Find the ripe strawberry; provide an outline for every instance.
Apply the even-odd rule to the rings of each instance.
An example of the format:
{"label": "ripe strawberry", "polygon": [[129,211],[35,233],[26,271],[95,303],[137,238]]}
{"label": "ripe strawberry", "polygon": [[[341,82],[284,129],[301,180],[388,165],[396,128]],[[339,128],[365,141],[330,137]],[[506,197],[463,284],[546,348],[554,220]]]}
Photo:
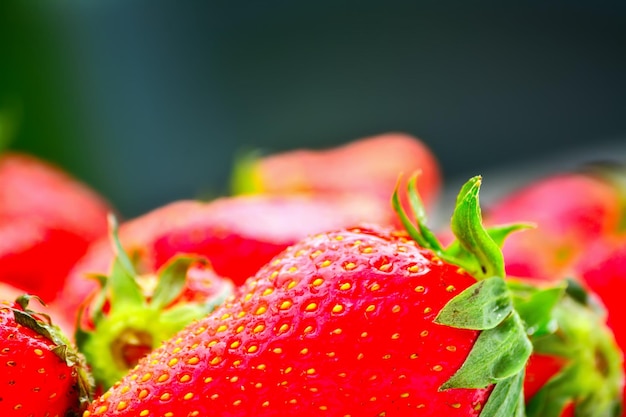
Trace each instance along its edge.
{"label": "ripe strawberry", "polygon": [[0,415],[20,417],[33,416],[80,416],[90,399],[90,379],[80,354],[71,346],[58,327],[52,325],[42,316],[28,309],[29,296],[22,296],[16,302],[0,301],[0,356],[4,368],[0,376]]}
{"label": "ripe strawberry", "polygon": [[[233,416],[276,416],[292,413],[307,416],[325,414],[337,416],[522,416],[525,410],[522,392],[525,364],[532,350],[526,331],[543,335],[554,326],[549,301],[558,299],[556,290],[533,291],[521,286],[524,291],[513,298],[502,278],[505,267],[497,244],[481,227],[477,196],[480,179],[475,177],[462,189],[451,225],[459,241],[444,250],[423,223],[423,210],[417,210],[418,226],[414,228],[405,214],[400,215],[410,234],[377,227],[345,229],[311,236],[285,250],[238,289],[235,296],[205,318],[190,325],[144,359],[114,387],[91,404],[84,417],[99,416],[226,415]],[[600,413],[605,413],[613,398],[597,404]],[[574,390],[577,400],[589,400]],[[610,379],[606,385],[614,388],[616,382]]]}
{"label": "ripe strawberry", "polygon": [[111,218],[111,239],[116,255],[109,276],[99,276],[101,289],[91,295],[80,311],[76,339],[79,350],[84,353],[98,389],[107,389],[137,364],[138,360],[193,320],[204,316],[213,310],[232,293],[233,283],[216,275],[207,259],[181,255],[175,256],[154,274],[138,276],[132,263],[122,248],[118,238],[116,222]]}
{"label": "ripe strawberry", "polygon": [[440,192],[442,174],[436,157],[424,142],[410,135],[401,133],[389,133],[358,139],[342,145],[319,150],[307,149],[298,149],[255,158],[244,159],[236,167],[233,177],[233,189],[236,194],[260,193],[277,194],[305,193],[320,196],[331,194],[361,194],[370,196],[388,205],[389,192],[397,182],[399,172],[410,172],[421,171],[420,185],[422,198],[427,207],[433,206]]}
{"label": "ripe strawberry", "polygon": [[85,252],[89,243],[106,233],[106,215],[110,208],[103,198],[59,168],[29,155],[5,152],[0,155],[0,281],[15,285],[39,296],[48,302],[54,298],[63,285],[68,272],[73,265]]}
{"label": "ripe strawberry", "polygon": [[[339,198],[313,199],[301,196],[259,196],[224,197],[207,203],[196,201],[178,201],[156,209],[144,215],[121,224],[119,234],[122,245],[134,261],[139,274],[152,273],[180,253],[204,256],[209,260],[218,275],[229,278],[239,285],[282,250],[309,234],[364,222],[388,224],[392,221],[388,209],[383,209],[379,203],[366,198]],[[93,280],[85,279],[87,273],[106,273],[114,255],[108,238],[103,238],[91,245],[86,254],[72,270],[61,296],[69,316],[75,315],[79,302],[97,287]]]}
{"label": "ripe strawberry", "polygon": [[626,218],[625,189],[616,186],[615,179],[620,175],[615,171],[621,168],[605,166],[601,171],[598,166],[589,166],[577,172],[564,172],[551,175],[532,182],[521,188],[513,191],[488,207],[485,222],[490,225],[503,224],[522,218],[526,221],[535,223],[536,227],[511,236],[502,247],[507,261],[507,272],[512,275],[557,280],[577,275],[578,269],[577,265],[587,257],[594,242],[601,240],[626,240],[626,226],[623,219]]}

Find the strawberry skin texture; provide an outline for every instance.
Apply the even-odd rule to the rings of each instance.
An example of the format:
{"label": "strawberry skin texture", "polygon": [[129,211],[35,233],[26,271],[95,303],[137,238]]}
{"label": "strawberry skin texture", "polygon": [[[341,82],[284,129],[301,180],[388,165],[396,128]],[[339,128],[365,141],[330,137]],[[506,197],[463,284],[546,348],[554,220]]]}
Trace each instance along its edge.
{"label": "strawberry skin texture", "polygon": [[91,404],[84,416],[204,416],[211,415],[280,417],[290,412],[305,416],[331,415],[336,416],[478,416],[492,388],[437,390],[463,363],[480,332],[439,325],[432,321],[446,302],[477,281],[461,269],[438,260],[402,235],[379,229],[352,229],[318,235],[289,248],[240,287],[236,296],[205,318],[192,324],[151,354],[110,390]]}
{"label": "strawberry skin texture", "polygon": [[69,417],[81,415],[82,409],[80,398],[80,391],[77,380],[77,369],[70,365],[52,350],[56,346],[54,342],[33,330],[17,323],[11,308],[22,309],[17,303],[2,301],[0,305],[0,358],[3,368],[0,378],[0,415],[20,417],[59,416]]}
{"label": "strawberry skin texture", "polygon": [[[258,196],[225,197],[209,202],[187,200],[174,202],[121,224],[119,234],[122,245],[131,258],[135,261],[138,273],[153,273],[175,255],[184,253],[197,255],[208,258],[216,273],[232,280],[238,286],[257,272],[259,268],[288,246],[310,234],[366,222],[381,224],[392,224],[392,216],[388,209],[375,200],[356,197],[350,198],[314,199],[302,196]],[[75,316],[80,301],[98,287],[94,280],[86,279],[88,273],[106,273],[113,258],[113,254],[108,237],[103,237],[91,245],[85,255],[70,272],[67,283],[61,294],[68,316]]]}
{"label": "strawberry skin texture", "polygon": [[74,264],[85,252],[90,243],[107,232],[106,216],[110,208],[107,202],[95,192],[59,168],[27,154],[5,152],[0,157],[0,280],[23,288],[47,301],[53,300],[63,285],[68,272]]}

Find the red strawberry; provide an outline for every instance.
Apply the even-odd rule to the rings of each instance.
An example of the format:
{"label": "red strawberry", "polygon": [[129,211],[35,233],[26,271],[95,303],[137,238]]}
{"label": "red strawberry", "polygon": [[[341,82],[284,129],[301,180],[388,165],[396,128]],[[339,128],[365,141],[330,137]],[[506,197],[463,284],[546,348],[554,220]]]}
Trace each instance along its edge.
{"label": "red strawberry", "polygon": [[86,300],[80,313],[76,339],[79,349],[85,356],[98,389],[107,389],[137,364],[138,360],[193,320],[201,317],[212,311],[232,293],[233,285],[231,281],[217,276],[206,259],[181,255],[173,257],[154,274],[138,276],[131,261],[122,248],[117,235],[117,227],[112,219],[112,243],[117,255],[112,265],[110,275],[98,277],[102,287]]}
{"label": "red strawberry", "polygon": [[302,193],[320,196],[331,194],[362,194],[370,196],[388,204],[389,192],[397,182],[398,173],[421,171],[420,189],[424,204],[429,207],[433,205],[439,195],[441,184],[441,173],[438,161],[430,149],[420,140],[407,134],[399,133],[389,133],[363,138],[341,145],[324,149],[298,149],[245,160],[236,166],[233,178],[233,188],[235,193],[266,193],[271,194]]}
{"label": "red strawberry", "polygon": [[89,243],[106,233],[106,215],[110,208],[103,198],[59,168],[29,155],[14,153],[2,153],[0,157],[0,281],[16,285],[50,302],[61,288],[71,267],[85,252]]}
{"label": "red strawberry", "polygon": [[24,416],[80,416],[89,401],[90,380],[81,357],[69,343],[58,327],[53,326],[41,316],[28,309],[29,296],[18,298],[16,302],[0,301],[0,356],[4,368],[0,376],[0,415],[17,417]]}
{"label": "red strawberry", "polygon": [[[451,224],[459,242],[445,251],[423,223],[423,210],[418,210],[418,228],[412,226],[405,214],[401,216],[411,234],[373,227],[322,233],[303,240],[284,251],[238,289],[236,296],[205,318],[190,325],[140,362],[128,375],[91,405],[85,416],[145,416],[180,415],[279,416],[284,414],[354,416],[510,416],[524,413],[522,391],[525,363],[532,350],[522,321],[503,280],[504,265],[497,245],[482,228],[477,201],[479,177],[464,186]],[[550,309],[536,308],[536,298],[518,298],[515,303],[528,312],[535,328],[544,329],[551,320],[540,313]]]}
{"label": "red strawberry", "polygon": [[[355,197],[351,198],[313,199],[301,196],[265,196],[224,197],[207,203],[196,201],[182,201],[171,203],[120,225],[120,241],[134,262],[139,273],[153,273],[177,254],[185,253],[203,256],[209,259],[217,274],[231,279],[239,285],[282,250],[309,234],[364,222],[387,224],[391,222],[390,213],[377,202],[370,199]],[[103,238],[93,244],[71,272],[61,297],[64,301],[68,315],[74,315],[78,305],[96,286],[95,281],[85,279],[86,274],[106,272],[113,257],[109,239]]]}
{"label": "red strawberry", "polygon": [[491,225],[502,224],[520,219],[535,223],[536,227],[514,235],[507,239],[503,249],[507,262],[507,272],[512,275],[557,280],[577,274],[577,265],[587,257],[591,246],[599,240],[614,239],[621,235],[626,238],[626,230],[623,219],[626,218],[624,199],[625,192],[614,184],[606,170],[600,176],[597,169],[589,168],[580,172],[565,172],[551,175],[532,182],[521,188],[513,191],[491,205],[486,212],[486,223]]}

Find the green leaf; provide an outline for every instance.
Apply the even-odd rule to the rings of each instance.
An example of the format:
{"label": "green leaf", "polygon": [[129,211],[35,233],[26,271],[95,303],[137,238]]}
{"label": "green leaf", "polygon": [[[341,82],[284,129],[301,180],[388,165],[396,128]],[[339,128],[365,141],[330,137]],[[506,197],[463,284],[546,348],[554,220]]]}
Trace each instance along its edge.
{"label": "green leaf", "polygon": [[157,284],[150,302],[150,306],[155,309],[160,310],[166,307],[180,295],[184,287],[187,280],[187,271],[192,263],[198,261],[197,257],[181,255],[171,259],[159,270]]}
{"label": "green leaf", "polygon": [[481,331],[468,357],[461,367],[449,380],[444,383],[440,389],[459,388],[482,388],[510,377],[523,370],[532,351],[532,345],[528,339],[523,325],[517,313],[513,311],[507,318],[494,328]]}
{"label": "green leaf", "polygon": [[480,417],[503,417],[507,416],[516,417],[525,417],[525,411],[523,391],[523,384],[524,372],[521,371],[497,383],[492,391],[488,400],[480,414]]}
{"label": "green leaf", "polygon": [[500,247],[502,247],[507,237],[514,232],[521,231],[527,229],[531,229],[536,227],[536,225],[532,223],[512,223],[514,224],[509,224],[487,227],[486,231],[493,241]]}
{"label": "green leaf", "polygon": [[134,276],[136,273],[132,262],[128,256],[125,250],[122,246],[119,237],[119,228],[118,223],[115,217],[112,213],[109,213],[107,218],[109,227],[110,237],[114,252],[117,260],[126,271],[130,274]]}
{"label": "green leaf", "polygon": [[435,320],[436,323],[458,328],[481,330],[494,328],[506,318],[514,308],[507,285],[501,277],[492,277],[475,283],[450,300],[439,313]]}
{"label": "green leaf", "polygon": [[452,231],[464,249],[473,254],[480,268],[476,270],[467,270],[475,277],[505,276],[504,259],[500,247],[482,225],[482,218],[478,195],[482,179],[480,176],[475,176],[466,182],[459,193],[451,221],[451,227]]}

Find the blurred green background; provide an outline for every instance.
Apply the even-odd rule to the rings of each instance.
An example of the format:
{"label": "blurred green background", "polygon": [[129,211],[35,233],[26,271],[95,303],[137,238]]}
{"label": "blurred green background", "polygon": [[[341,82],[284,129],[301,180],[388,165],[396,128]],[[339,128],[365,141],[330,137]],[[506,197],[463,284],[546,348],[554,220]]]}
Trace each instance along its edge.
{"label": "blurred green background", "polygon": [[98,0],[0,1],[0,116],[0,136],[11,137],[10,148],[28,151],[59,164],[106,196],[128,218],[175,199],[224,194],[236,151],[256,147],[269,152],[299,147],[320,148],[387,131],[405,131],[423,139],[440,159],[446,178],[452,179],[538,160],[555,164],[565,152],[603,148],[619,159],[626,132],[626,2],[620,1],[347,1],[280,1],[244,2],[228,1]]}

